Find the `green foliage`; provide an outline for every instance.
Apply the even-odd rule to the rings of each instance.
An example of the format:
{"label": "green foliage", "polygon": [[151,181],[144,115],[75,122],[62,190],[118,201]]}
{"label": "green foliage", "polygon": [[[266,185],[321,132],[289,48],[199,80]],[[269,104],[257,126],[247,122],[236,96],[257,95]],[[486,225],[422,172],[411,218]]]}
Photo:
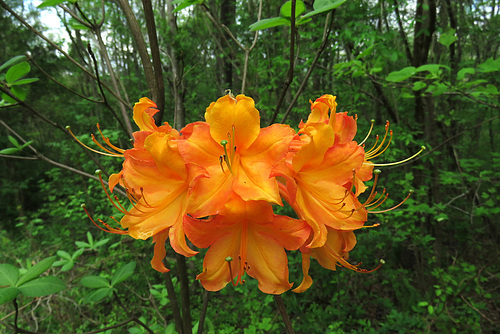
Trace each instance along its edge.
{"label": "green foliage", "polygon": [[56,293],[65,289],[66,285],[60,278],[53,276],[48,276],[38,277],[44,272],[48,270],[55,260],[55,257],[50,257],[42,260],[21,274],[18,268],[10,264],[0,264],[0,305],[7,303],[15,299],[20,294],[29,297],[40,297]]}

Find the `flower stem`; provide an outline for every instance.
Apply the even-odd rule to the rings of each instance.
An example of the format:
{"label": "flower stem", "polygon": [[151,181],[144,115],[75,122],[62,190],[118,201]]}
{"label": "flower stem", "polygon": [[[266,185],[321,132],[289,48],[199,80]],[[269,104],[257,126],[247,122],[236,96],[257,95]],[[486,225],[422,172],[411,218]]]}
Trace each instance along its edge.
{"label": "flower stem", "polygon": [[202,334],[203,332],[204,324],[207,311],[208,303],[208,299],[209,295],[207,290],[203,289],[202,304],[202,306],[200,314],[198,329],[198,334]]}
{"label": "flower stem", "polygon": [[286,331],[289,334],[295,334],[294,330],[293,329],[292,324],[287,312],[283,301],[281,297],[281,295],[274,295],[274,298],[276,302],[279,311],[285,325]]}
{"label": "flower stem", "polygon": [[[176,327],[178,333],[183,334],[184,334],[183,325],[183,321],[180,313],[180,309],[178,305],[177,299],[172,279],[169,272],[165,272],[164,275],[165,279],[165,283],[169,300],[170,300],[171,309],[173,313],[174,320]],[[164,262],[165,264],[165,259]]]}

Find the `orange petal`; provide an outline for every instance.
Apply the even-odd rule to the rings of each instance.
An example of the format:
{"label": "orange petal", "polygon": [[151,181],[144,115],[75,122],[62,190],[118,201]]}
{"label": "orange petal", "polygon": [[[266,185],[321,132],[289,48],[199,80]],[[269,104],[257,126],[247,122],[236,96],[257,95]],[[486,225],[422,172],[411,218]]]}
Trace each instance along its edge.
{"label": "orange petal", "polygon": [[[212,291],[220,290],[232,279],[237,276],[240,281],[245,272],[259,281],[259,289],[266,293],[279,294],[289,289],[291,285],[288,281],[287,257],[284,249],[298,249],[310,235],[310,228],[302,221],[298,221],[287,217],[275,216],[272,212],[272,207],[264,201],[253,201],[245,202],[236,197],[228,203],[218,216],[208,220],[196,220],[190,217],[186,218],[184,228],[190,240],[199,247],[210,247],[205,257],[203,272],[197,277],[206,289]],[[225,261],[228,256],[232,258],[230,262]]]}
{"label": "orange petal", "polygon": [[309,276],[310,260],[310,254],[302,253],[302,263],[303,279],[300,285],[296,288],[292,290],[293,292],[297,293],[301,293],[307,290],[312,285],[313,281],[311,277]]}
{"label": "orange petal", "polygon": [[338,265],[346,266],[350,268],[354,267],[345,261],[348,259],[348,252],[356,245],[356,239],[354,233],[351,231],[339,231],[329,228],[328,229],[328,237],[326,243],[321,247],[311,249],[311,256],[315,258],[325,269],[335,270]]}
{"label": "orange petal", "polygon": [[151,259],[151,264],[152,268],[160,272],[164,273],[170,271],[165,266],[162,261],[166,257],[165,243],[167,239],[169,234],[167,230],[157,234],[153,238],[153,243],[155,243],[154,250],[154,256],[152,260]]}
{"label": "orange petal", "polygon": [[220,98],[209,106],[206,111],[205,116],[206,121],[210,124],[210,133],[213,139],[218,143],[225,139],[229,141],[228,134],[232,137],[234,131],[234,145],[239,149],[245,149],[252,144],[259,134],[260,128],[260,118],[259,113],[255,106],[254,100],[243,95],[239,95],[235,98],[229,94]]}
{"label": "orange petal", "polygon": [[154,120],[152,116],[159,111],[156,104],[148,98],[143,97],[134,106],[133,112],[134,114],[133,118],[135,122],[138,126],[141,131],[155,131],[157,128],[155,124]]}

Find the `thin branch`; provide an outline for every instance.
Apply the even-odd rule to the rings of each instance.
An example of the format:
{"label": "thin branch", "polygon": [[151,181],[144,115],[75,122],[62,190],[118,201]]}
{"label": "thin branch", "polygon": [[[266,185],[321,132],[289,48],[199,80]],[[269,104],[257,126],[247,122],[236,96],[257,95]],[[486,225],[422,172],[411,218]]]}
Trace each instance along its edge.
{"label": "thin branch", "polygon": [[283,301],[281,297],[281,295],[274,295],[274,298],[277,305],[277,307],[285,325],[286,331],[289,334],[295,334],[294,330],[293,329],[291,321],[286,310],[286,308]]}
{"label": "thin branch", "polygon": [[[257,43],[259,33],[258,29],[255,33],[253,42],[249,48],[244,47],[245,55],[244,68],[242,82],[241,94],[244,94],[245,90],[248,66],[249,56],[250,52],[254,49]],[[262,12],[262,0],[260,0],[259,3],[258,17],[257,20],[260,21]]]}
{"label": "thin branch", "polygon": [[69,87],[63,84],[50,75],[39,65],[38,65],[30,55],[26,53],[25,56],[26,56],[28,61],[29,61],[38,68],[39,71],[43,74],[50,80],[54,82],[54,83],[67,90],[79,97],[88,101],[95,103],[103,104],[105,100],[98,101],[87,97],[81,94]]}
{"label": "thin branch", "polygon": [[113,294],[115,298],[119,305],[126,314],[135,322],[144,328],[148,333],[153,334],[155,333],[145,324],[138,318],[130,312],[128,308],[124,306],[121,300],[118,295],[114,290],[113,293]]}
{"label": "thin branch", "polygon": [[[335,11],[329,13],[326,19],[323,34],[322,40],[321,44],[316,53],[315,57],[298,90],[294,98],[290,104],[283,117],[280,123],[284,123],[303,90],[318,61],[320,57],[327,45],[327,41],[330,34],[334,16]],[[277,109],[270,123],[273,123],[277,115],[278,109]]]}
{"label": "thin branch", "polygon": [[[0,155],[0,157],[21,159],[26,160],[41,160],[53,165],[59,168],[64,169],[83,176],[100,182],[100,179],[96,176],[77,169],[55,161],[45,156],[41,153],[35,148],[31,145],[26,145],[35,155],[35,157],[21,157],[9,155]],[[4,121],[0,120],[0,124],[3,126],[25,145],[27,141],[15,131],[7,125]],[[128,196],[123,190],[119,188],[115,188],[115,191],[126,197]],[[102,180],[107,185],[108,185],[108,181]]]}
{"label": "thin branch", "polygon": [[190,312],[191,308],[190,307],[189,279],[187,273],[186,261],[184,256],[176,253],[177,268],[177,272],[180,284],[181,292],[181,303],[183,324],[184,330],[184,334],[188,334],[192,333],[191,315]]}
{"label": "thin branch", "polygon": [[[281,106],[283,102],[287,91],[293,80],[295,60],[295,33],[296,35],[295,19],[296,1],[292,0],[291,3],[290,31],[291,36],[290,37],[290,47],[289,64],[289,68],[287,76],[283,85],[282,91],[280,96],[274,113],[270,121],[271,124],[274,123],[279,112]],[[287,115],[286,113],[283,121]]]}
{"label": "thin branch", "polygon": [[202,308],[201,308],[199,320],[198,325],[198,334],[202,334],[203,333],[204,325],[205,320],[208,306],[208,300],[209,294],[207,290],[203,289],[202,302]]}
{"label": "thin branch", "polygon": [[[0,0],[0,5],[11,14],[28,29],[45,41],[62,54],[70,61],[83,71],[86,74],[92,78],[92,79],[97,80],[96,76],[89,71],[60,47],[37,30],[34,28],[15,12],[2,0]],[[112,94],[116,98],[123,103],[127,103],[120,98],[117,94],[106,85],[102,83],[102,86]]]}
{"label": "thin branch", "polygon": [[[117,120],[124,131],[133,139],[133,131],[130,122],[127,117],[127,115],[124,108],[125,104],[121,103],[120,104],[122,111],[122,115],[126,123],[124,125],[123,123],[111,106],[108,102],[106,98],[100,78],[99,71],[96,58],[91,48],[90,44],[88,44],[87,50],[93,62],[99,89],[100,89],[101,95],[107,108],[111,111],[116,120]],[[97,31],[96,34],[99,40],[99,44],[103,43],[101,38]],[[113,72],[110,63],[108,64],[108,68],[111,74]],[[106,55],[107,62],[110,62]],[[116,82],[114,79],[113,81],[116,86]],[[117,91],[118,89],[117,85],[116,87]],[[111,76],[114,78],[114,75]]]}
{"label": "thin branch", "polygon": [[[168,297],[170,301],[171,308],[173,315],[176,328],[179,334],[184,334],[183,325],[183,321],[178,304],[176,295],[171,276],[169,272],[165,272],[164,275],[165,279],[165,283],[167,291]],[[166,263],[165,258],[162,262]]]}

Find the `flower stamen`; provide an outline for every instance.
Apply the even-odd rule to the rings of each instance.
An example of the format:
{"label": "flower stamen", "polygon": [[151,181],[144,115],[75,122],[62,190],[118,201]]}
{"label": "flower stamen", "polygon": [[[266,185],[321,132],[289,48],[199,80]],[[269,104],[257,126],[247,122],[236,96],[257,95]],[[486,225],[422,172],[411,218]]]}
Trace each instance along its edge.
{"label": "flower stamen", "polygon": [[96,153],[107,156],[124,158],[124,154],[122,153],[114,153],[111,151],[105,148],[95,140],[95,136],[92,135],[92,138],[95,143],[101,148],[110,153],[102,152],[94,149],[86,145],[77,138],[71,130],[70,126],[66,126],[66,129],[69,133],[80,145],[93,152]]}
{"label": "flower stamen", "polygon": [[369,137],[373,129],[375,121],[373,118],[371,121],[371,125],[369,130],[366,136],[361,143],[358,144],[358,146],[360,146],[364,144]]}

